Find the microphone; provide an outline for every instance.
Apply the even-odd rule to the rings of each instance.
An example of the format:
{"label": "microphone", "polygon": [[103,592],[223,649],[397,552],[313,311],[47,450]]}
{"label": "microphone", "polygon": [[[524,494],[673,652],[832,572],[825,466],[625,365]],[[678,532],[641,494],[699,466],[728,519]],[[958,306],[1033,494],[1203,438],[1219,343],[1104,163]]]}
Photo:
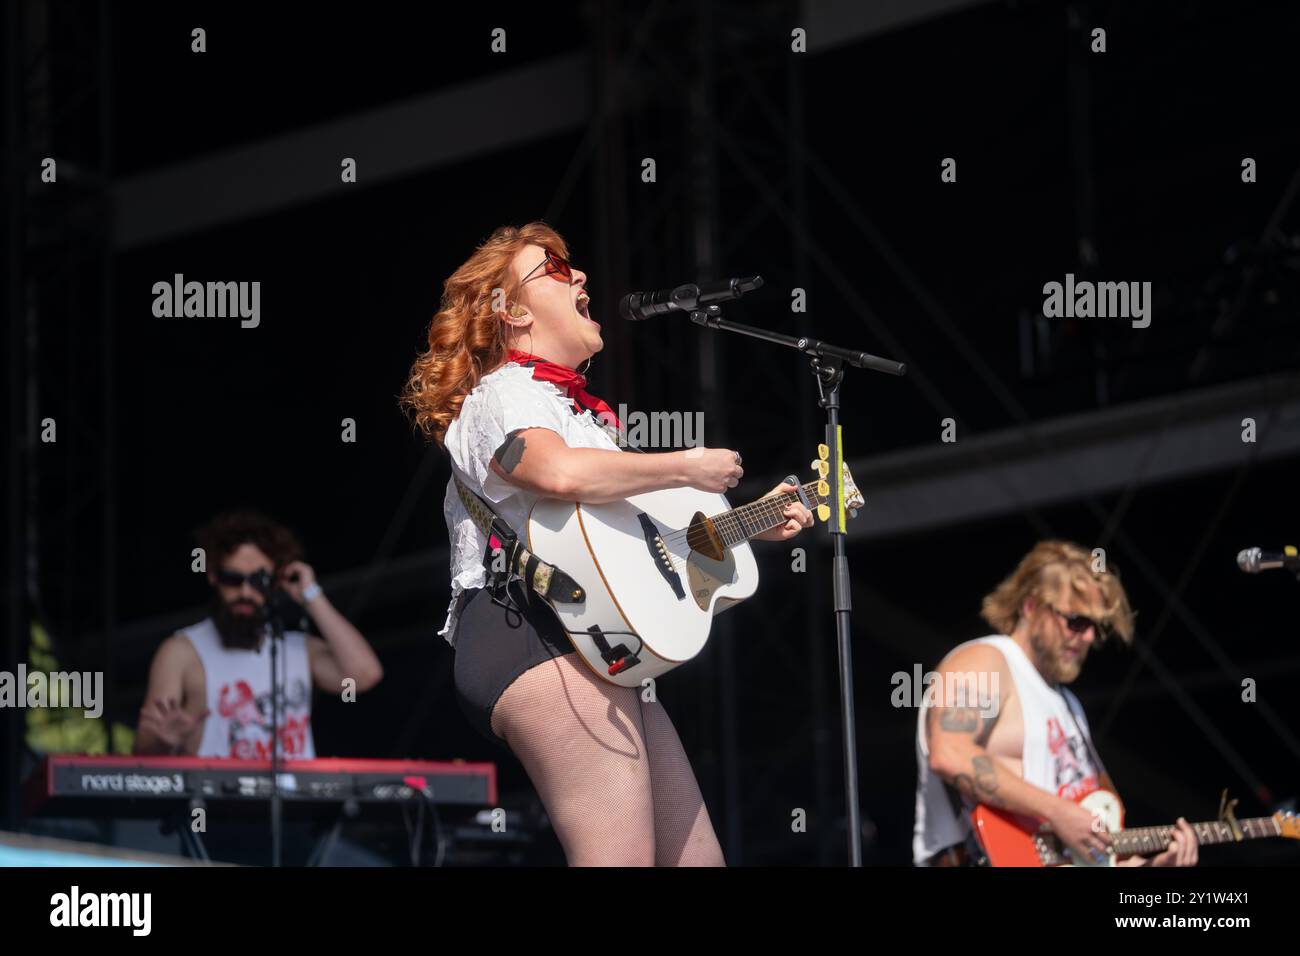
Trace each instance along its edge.
{"label": "microphone", "polygon": [[1242,550],[1237,557],[1238,566],[1242,571],[1253,574],[1266,570],[1283,568],[1287,570],[1300,572],[1300,554],[1295,546],[1285,546],[1281,552],[1266,552],[1257,547]]}
{"label": "microphone", "polygon": [[746,278],[737,278],[682,285],[671,289],[629,293],[619,300],[619,313],[628,321],[639,321],[675,312],[690,312],[717,303],[738,299],[745,293],[759,288],[764,284],[760,275]]}

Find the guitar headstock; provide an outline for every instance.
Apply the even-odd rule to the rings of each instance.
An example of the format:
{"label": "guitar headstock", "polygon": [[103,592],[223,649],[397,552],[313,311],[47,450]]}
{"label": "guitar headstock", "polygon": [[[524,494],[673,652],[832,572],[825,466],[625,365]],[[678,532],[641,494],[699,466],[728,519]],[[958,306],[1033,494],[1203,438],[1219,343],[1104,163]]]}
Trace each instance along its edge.
{"label": "guitar headstock", "polygon": [[1279,836],[1291,839],[1300,839],[1300,815],[1292,811],[1279,811],[1273,814],[1273,820],[1279,829]]}
{"label": "guitar headstock", "polygon": [[[865,507],[865,500],[857,486],[849,470],[847,461],[842,461],[842,478],[846,508],[850,518],[856,517],[857,509]],[[820,497],[829,497],[831,493],[828,477],[830,468],[828,446],[823,443],[818,445],[818,458],[811,463],[811,467],[817,472],[819,478],[817,492]],[[831,506],[822,504],[816,510],[817,516],[824,522],[829,520],[831,513]]]}

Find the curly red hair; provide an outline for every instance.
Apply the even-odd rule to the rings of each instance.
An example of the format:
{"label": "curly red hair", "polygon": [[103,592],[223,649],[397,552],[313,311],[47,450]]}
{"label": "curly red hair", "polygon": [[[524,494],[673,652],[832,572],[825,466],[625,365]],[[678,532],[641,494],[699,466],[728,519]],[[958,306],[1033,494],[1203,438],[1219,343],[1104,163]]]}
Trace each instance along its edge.
{"label": "curly red hair", "polygon": [[514,258],[525,245],[537,245],[567,259],[569,250],[561,236],[547,224],[536,220],[521,227],[505,226],[496,229],[444,283],[439,309],[431,321],[427,335],[428,347],[415,358],[399,403],[423,436],[442,445],[448,427],[458,414],[463,401],[483,376],[505,363],[507,351],[500,315],[493,309],[495,290],[502,289],[506,303],[514,302],[518,292],[518,280],[511,268]]}

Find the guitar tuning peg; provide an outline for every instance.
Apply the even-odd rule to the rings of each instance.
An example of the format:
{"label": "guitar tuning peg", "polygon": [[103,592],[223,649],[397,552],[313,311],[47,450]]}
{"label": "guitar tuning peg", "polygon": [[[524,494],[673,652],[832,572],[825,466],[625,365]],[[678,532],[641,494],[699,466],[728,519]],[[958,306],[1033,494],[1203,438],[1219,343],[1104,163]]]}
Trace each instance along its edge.
{"label": "guitar tuning peg", "polygon": [[821,497],[827,497],[830,493],[830,487],[828,482],[824,480],[819,480],[817,488],[817,494]]}
{"label": "guitar tuning peg", "polygon": [[849,509],[849,514],[850,518],[856,518],[858,511],[857,509]]}
{"label": "guitar tuning peg", "polygon": [[817,512],[818,518],[824,522],[828,521],[831,513],[828,505],[818,505]]}
{"label": "guitar tuning peg", "polygon": [[822,443],[818,445],[818,455],[820,460],[828,460],[829,456],[829,449],[828,444]]}

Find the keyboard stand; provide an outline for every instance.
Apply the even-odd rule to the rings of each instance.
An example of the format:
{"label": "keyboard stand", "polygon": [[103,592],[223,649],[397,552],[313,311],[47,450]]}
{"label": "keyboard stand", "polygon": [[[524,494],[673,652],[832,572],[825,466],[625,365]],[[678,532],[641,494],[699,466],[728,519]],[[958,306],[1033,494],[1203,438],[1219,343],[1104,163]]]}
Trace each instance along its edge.
{"label": "keyboard stand", "polygon": [[165,835],[174,829],[178,834],[183,855],[205,863],[212,862],[201,835],[192,828],[193,810],[202,809],[206,820],[206,807],[203,800],[195,799],[190,801],[187,811],[181,811],[164,819],[161,830]]}
{"label": "keyboard stand", "polygon": [[318,867],[323,866],[325,861],[341,833],[345,819],[358,816],[361,809],[355,800],[350,799],[342,802],[334,822],[328,832],[319,839],[314,850],[305,865],[309,867]]}

